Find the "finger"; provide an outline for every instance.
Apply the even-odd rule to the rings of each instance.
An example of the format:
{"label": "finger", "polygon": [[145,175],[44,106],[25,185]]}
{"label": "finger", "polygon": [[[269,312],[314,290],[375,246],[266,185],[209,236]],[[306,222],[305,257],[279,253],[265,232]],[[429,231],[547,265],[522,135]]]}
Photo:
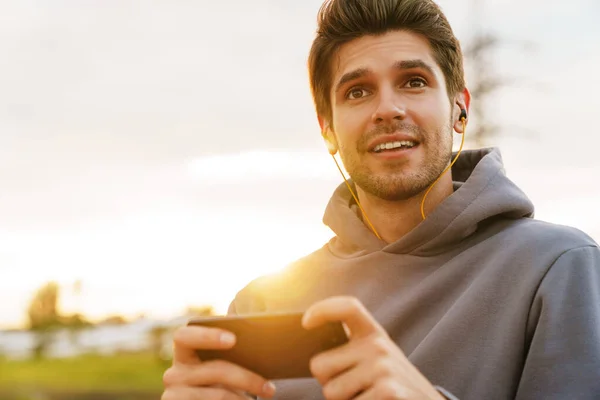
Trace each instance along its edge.
{"label": "finger", "polygon": [[357,338],[379,333],[385,333],[385,331],[377,322],[358,299],[351,297],[333,297],[317,303],[310,307],[305,313],[303,319],[303,325],[307,330],[321,325],[327,322],[331,322],[340,321],[346,324],[351,333],[351,338]]}
{"label": "finger", "polygon": [[358,395],[372,387],[377,378],[385,374],[388,374],[389,368],[381,363],[376,364],[363,362],[356,365],[352,368],[334,377],[323,385],[323,392],[327,400],[348,399],[353,399]]}
{"label": "finger", "polygon": [[164,387],[211,386],[225,387],[232,390],[237,390],[250,393],[259,396],[269,398],[273,396],[275,391],[274,385],[264,378],[253,372],[232,363],[220,360],[214,360],[194,365],[180,364],[168,369],[163,376]]}
{"label": "finger", "polygon": [[247,400],[251,399],[250,397],[221,388],[202,388],[180,387],[176,387],[165,390],[160,400]]}
{"label": "finger", "polygon": [[342,373],[356,367],[359,364],[367,362],[371,358],[379,353],[370,342],[370,338],[362,338],[348,343],[339,347],[320,353],[312,358],[310,362],[310,370],[314,377],[323,385]]}
{"label": "finger", "polygon": [[185,326],[176,330],[173,337],[174,346],[173,359],[173,363],[196,364],[200,362],[196,350],[203,349],[227,349],[232,347],[235,343],[235,335],[229,332],[215,328],[196,326]]}
{"label": "finger", "polygon": [[241,396],[245,399],[248,398],[254,400],[256,400],[256,395],[253,394],[242,390],[231,388],[224,385],[218,384],[216,385],[207,386],[205,387],[218,388],[223,388],[228,390]]}
{"label": "finger", "polygon": [[422,395],[415,394],[406,387],[390,379],[378,381],[375,385],[371,387],[353,399],[354,400],[377,400],[386,398],[395,399],[406,399],[423,398]]}

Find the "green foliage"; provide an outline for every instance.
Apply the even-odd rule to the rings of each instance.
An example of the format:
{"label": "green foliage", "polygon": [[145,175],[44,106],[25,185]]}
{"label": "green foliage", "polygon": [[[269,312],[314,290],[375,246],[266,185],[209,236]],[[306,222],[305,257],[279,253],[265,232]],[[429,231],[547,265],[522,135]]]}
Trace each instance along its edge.
{"label": "green foliage", "polygon": [[158,362],[151,353],[145,354],[124,354],[112,356],[89,355],[64,359],[45,359],[18,361],[0,360],[0,392],[5,392],[19,388],[47,392],[152,392],[160,393],[162,389],[162,375],[168,366],[168,362]]}

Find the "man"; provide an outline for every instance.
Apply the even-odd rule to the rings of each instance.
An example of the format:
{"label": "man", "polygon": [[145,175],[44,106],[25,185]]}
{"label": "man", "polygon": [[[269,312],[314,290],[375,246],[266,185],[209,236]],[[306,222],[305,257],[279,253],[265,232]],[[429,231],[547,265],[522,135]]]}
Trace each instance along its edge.
{"label": "man", "polygon": [[596,243],[578,230],[533,220],[533,206],[520,189],[505,176],[499,151],[492,149],[462,152],[450,171],[453,131],[463,134],[467,125],[470,96],[465,86],[460,46],[441,10],[430,0],[329,0],[320,11],[319,28],[309,56],[310,80],[322,133],[332,154],[339,151],[358,201],[344,183],[333,194],[323,218],[336,236],[321,249],[288,267],[280,276],[260,278],[245,287],[231,304],[230,314],[304,310],[304,326],[309,329],[328,321],[344,321],[350,332],[349,344],[317,355],[310,364],[315,379],[279,381],[275,387],[250,371],[222,362],[203,362],[195,356],[194,348],[230,348],[236,339],[216,330],[186,327],[176,331],[173,366],[165,374],[164,399],[243,399],[247,393],[263,398],[344,400],[393,399],[600,399],[600,251]]}

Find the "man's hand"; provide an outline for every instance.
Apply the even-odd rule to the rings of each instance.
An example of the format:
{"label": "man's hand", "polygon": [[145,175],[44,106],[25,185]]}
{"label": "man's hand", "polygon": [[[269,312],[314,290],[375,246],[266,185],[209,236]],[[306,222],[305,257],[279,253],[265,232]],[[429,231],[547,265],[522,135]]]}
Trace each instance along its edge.
{"label": "man's hand", "polygon": [[235,335],[219,329],[195,326],[186,326],[177,330],[174,335],[174,351],[173,364],[165,373],[163,378],[165,389],[160,400],[189,400],[196,399],[209,400],[213,399],[244,400],[250,399],[245,393],[253,394],[265,398],[271,398],[275,390],[274,386],[265,379],[235,364],[217,360],[205,362],[201,362],[196,353],[197,349],[225,349],[233,347],[235,343]]}
{"label": "man's hand", "polygon": [[348,343],[338,348],[327,351],[317,355],[311,360],[311,372],[323,387],[323,394],[327,400],[345,400],[349,399],[360,400],[390,400],[400,399],[404,400],[445,399],[407,358],[365,308],[357,299],[346,297],[335,297],[316,303],[305,312],[303,320],[304,327],[310,329],[331,321],[342,321],[350,332],[350,339]]}

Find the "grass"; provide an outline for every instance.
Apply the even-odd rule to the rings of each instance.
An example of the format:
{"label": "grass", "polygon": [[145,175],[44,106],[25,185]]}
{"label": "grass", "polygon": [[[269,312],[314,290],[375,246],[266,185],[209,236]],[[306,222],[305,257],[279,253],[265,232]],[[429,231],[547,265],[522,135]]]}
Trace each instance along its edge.
{"label": "grass", "polygon": [[0,360],[0,392],[12,391],[16,389],[49,392],[97,392],[108,393],[127,392],[162,393],[162,375],[168,366],[167,362],[158,360],[151,354],[123,354],[114,356],[89,355],[65,359],[51,359],[16,361]]}

